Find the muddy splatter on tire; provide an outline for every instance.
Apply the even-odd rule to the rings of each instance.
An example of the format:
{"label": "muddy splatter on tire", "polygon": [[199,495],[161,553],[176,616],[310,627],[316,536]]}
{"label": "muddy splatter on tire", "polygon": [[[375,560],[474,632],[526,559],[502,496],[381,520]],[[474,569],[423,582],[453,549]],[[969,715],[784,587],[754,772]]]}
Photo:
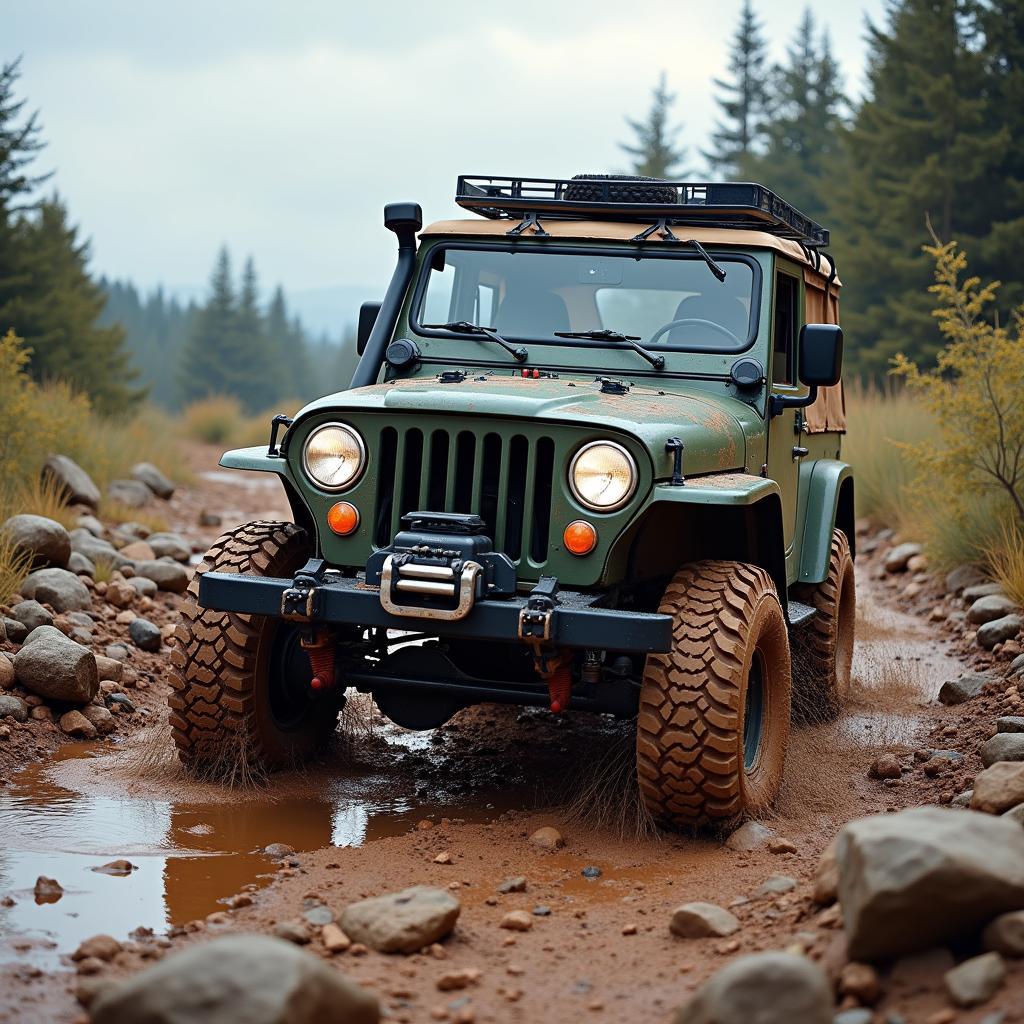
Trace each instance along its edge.
{"label": "muddy splatter on tire", "polygon": [[648,656],[641,692],[637,734],[637,770],[642,799],[653,816],[665,825],[684,826],[724,823],[745,813],[758,813],[773,803],[781,783],[790,724],[790,654],[785,620],[775,587],[767,573],[758,567],[730,561],[705,561],[682,567],[666,589],[659,610],[674,617],[672,652]]}
{"label": "muddy splatter on tire", "polygon": [[[223,535],[211,546],[188,588],[176,633],[172,661],[169,723],[181,761],[195,774],[235,777],[242,782],[266,770],[298,765],[326,744],[336,727],[340,700],[332,695],[302,701],[302,672],[308,682],[309,666],[293,626],[280,619],[205,609],[198,605],[199,577],[209,571],[291,578],[311,554],[307,533],[290,523],[253,521]],[[287,706],[280,695],[287,673],[292,704]]]}
{"label": "muddy splatter on tire", "polygon": [[840,529],[833,532],[827,578],[822,583],[814,585],[804,584],[793,588],[793,598],[814,608],[816,613],[797,632],[793,640],[794,712],[800,721],[819,721],[837,717],[849,697],[856,613],[856,594],[854,566],[847,537]]}

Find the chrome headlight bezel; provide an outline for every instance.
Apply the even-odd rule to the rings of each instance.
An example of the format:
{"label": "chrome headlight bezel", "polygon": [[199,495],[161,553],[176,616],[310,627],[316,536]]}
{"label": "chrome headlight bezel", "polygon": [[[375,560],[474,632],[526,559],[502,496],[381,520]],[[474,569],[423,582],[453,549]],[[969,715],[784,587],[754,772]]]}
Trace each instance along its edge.
{"label": "chrome headlight bezel", "polygon": [[[349,490],[358,483],[367,465],[366,447],[363,438],[357,429],[348,424],[338,421],[332,421],[320,425],[310,432],[303,444],[301,461],[304,474],[314,487],[326,493],[337,494]],[[310,467],[308,457],[310,447],[318,436],[328,430],[341,430],[348,434],[354,442],[359,454],[358,465],[351,477],[341,484],[329,485],[316,476]]]}
{"label": "chrome headlight bezel", "polygon": [[[571,460],[568,472],[568,482],[572,495],[581,506],[591,512],[599,514],[610,514],[622,509],[635,497],[639,484],[639,472],[636,460],[630,451],[620,443],[606,439],[589,442],[580,447]],[[606,447],[614,450],[624,457],[629,469],[630,477],[628,487],[620,499],[609,505],[598,505],[588,500],[581,494],[576,482],[576,471],[579,461],[583,455],[597,447]]]}

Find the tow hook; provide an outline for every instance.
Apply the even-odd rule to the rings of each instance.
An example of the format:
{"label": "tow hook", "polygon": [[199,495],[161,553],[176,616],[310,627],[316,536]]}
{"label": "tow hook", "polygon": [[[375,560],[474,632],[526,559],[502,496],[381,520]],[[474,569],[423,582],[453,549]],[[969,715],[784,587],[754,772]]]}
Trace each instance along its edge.
{"label": "tow hook", "polygon": [[546,681],[549,691],[550,711],[556,714],[568,709],[571,699],[572,677],[571,668],[572,654],[568,651],[543,650],[539,644],[534,646],[534,669]]}
{"label": "tow hook", "polygon": [[318,632],[314,632],[301,638],[301,645],[308,657],[313,675],[310,681],[310,687],[315,693],[334,688],[336,683],[335,666],[335,639],[329,631]]}

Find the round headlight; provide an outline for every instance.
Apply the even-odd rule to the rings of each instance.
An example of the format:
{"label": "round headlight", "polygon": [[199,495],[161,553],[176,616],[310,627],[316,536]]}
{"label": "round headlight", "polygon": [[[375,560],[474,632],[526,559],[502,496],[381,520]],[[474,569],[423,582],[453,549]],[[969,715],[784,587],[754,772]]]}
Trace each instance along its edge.
{"label": "round headlight", "polygon": [[318,487],[328,491],[340,491],[353,484],[361,473],[365,463],[365,449],[362,439],[356,431],[341,424],[333,423],[319,427],[310,434],[303,451],[303,463],[306,474]]}
{"label": "round headlight", "polygon": [[591,510],[601,512],[612,512],[624,506],[632,497],[636,490],[638,479],[636,463],[628,451],[620,445],[609,441],[600,441],[587,444],[577,452],[570,465],[569,482],[573,494],[582,505]]}

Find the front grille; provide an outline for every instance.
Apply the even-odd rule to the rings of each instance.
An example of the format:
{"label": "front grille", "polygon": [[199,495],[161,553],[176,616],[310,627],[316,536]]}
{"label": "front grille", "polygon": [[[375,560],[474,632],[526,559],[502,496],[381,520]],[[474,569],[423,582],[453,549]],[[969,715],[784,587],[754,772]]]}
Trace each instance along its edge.
{"label": "front grille", "polygon": [[481,516],[497,549],[517,562],[527,555],[532,563],[540,566],[547,560],[555,454],[554,443],[549,437],[529,438],[521,434],[506,436],[493,432],[386,426],[380,431],[378,485],[374,522],[374,541],[379,546],[389,545],[397,532],[402,514],[415,511],[475,513]]}

